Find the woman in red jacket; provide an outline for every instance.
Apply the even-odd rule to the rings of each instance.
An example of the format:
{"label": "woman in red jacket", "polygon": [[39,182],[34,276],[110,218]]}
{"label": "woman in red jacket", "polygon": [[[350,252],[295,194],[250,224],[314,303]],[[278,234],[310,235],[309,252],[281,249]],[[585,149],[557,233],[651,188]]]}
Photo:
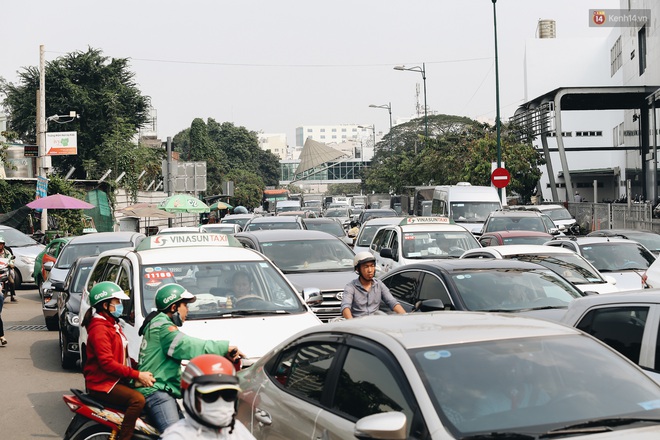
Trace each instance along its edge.
{"label": "woman in red jacket", "polygon": [[123,305],[120,301],[130,299],[116,283],[106,281],[97,284],[91,289],[89,297],[92,308],[87,311],[82,323],[87,329],[87,359],[83,368],[86,387],[89,395],[103,402],[127,407],[117,440],[131,439],[136,422],[145,405],[145,397],[129,385],[131,379],[139,382],[144,386],[153,386],[154,378],[150,372],[142,372],[131,368],[127,347],[128,341],[117,322],[123,311]]}

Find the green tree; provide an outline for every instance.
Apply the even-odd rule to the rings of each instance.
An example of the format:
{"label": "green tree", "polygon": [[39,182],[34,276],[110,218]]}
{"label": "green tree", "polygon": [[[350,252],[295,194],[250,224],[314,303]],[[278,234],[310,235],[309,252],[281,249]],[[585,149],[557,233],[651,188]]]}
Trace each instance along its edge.
{"label": "green tree", "polygon": [[[96,160],[99,174],[111,167],[117,176],[121,171],[114,169],[115,161],[104,149],[109,135],[114,132],[114,136],[121,136],[123,141],[129,141],[143,124],[148,120],[149,98],[142,95],[134,80],[134,73],[129,70],[129,59],[105,57],[99,49],[88,48],[85,52],[73,52],[46,63],[46,116],[67,114],[71,111],[76,111],[80,118],[66,124],[49,123],[47,131],[78,131],[78,155],[53,156],[53,166],[65,174],[71,166],[76,168],[73,178],[87,178],[83,164],[90,160]],[[18,85],[0,80],[0,90],[5,96],[3,104],[8,113],[8,127],[16,132],[19,139],[26,143],[37,143],[35,98],[39,83],[39,67],[29,66],[20,71]]]}
{"label": "green tree", "polygon": [[361,184],[329,184],[328,187],[327,194],[332,195],[361,194]]}
{"label": "green tree", "polygon": [[226,177],[228,181],[235,181],[234,195],[231,199],[231,203],[235,206],[243,205],[249,209],[253,209],[261,205],[263,193],[263,190],[265,186],[262,178],[254,172],[236,169],[229,172]]}

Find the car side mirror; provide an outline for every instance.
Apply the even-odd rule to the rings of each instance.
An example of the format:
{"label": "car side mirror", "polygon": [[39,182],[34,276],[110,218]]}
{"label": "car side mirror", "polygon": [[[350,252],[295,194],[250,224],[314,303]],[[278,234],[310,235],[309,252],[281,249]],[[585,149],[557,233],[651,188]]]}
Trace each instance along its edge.
{"label": "car side mirror", "polygon": [[559,235],[560,233],[560,232],[559,228],[550,228],[549,233],[552,235]]}
{"label": "car side mirror", "polygon": [[44,271],[45,270],[49,272],[53,267],[54,265],[54,263],[50,261],[43,264]]}
{"label": "car side mirror", "polygon": [[442,300],[437,298],[435,299],[431,299],[423,300],[416,302],[414,307],[414,311],[424,312],[428,312],[441,310],[445,310],[445,306]]}
{"label": "car side mirror", "polygon": [[471,230],[471,233],[475,236],[481,236],[482,234],[483,233],[481,228],[475,228]]}
{"label": "car side mirror", "polygon": [[315,306],[320,305],[323,301],[323,297],[320,288],[304,288],[302,292],[303,299],[307,305],[311,306]]}
{"label": "car side mirror", "polygon": [[393,440],[405,440],[407,437],[407,420],[405,415],[400,412],[386,412],[374,414],[361,418],[355,423],[354,430],[354,435],[357,439],[364,440],[384,439]]}
{"label": "car side mirror", "polygon": [[380,253],[379,255],[384,258],[394,259],[393,253],[391,248],[381,248]]}

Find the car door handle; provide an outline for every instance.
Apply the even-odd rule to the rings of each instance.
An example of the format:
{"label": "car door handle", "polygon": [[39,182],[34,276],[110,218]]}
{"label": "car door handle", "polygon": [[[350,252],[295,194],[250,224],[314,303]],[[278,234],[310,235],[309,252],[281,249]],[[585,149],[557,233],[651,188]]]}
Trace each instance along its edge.
{"label": "car door handle", "polygon": [[265,425],[271,425],[272,423],[272,419],[270,415],[267,411],[259,409],[260,408],[255,408],[255,418],[260,424]]}

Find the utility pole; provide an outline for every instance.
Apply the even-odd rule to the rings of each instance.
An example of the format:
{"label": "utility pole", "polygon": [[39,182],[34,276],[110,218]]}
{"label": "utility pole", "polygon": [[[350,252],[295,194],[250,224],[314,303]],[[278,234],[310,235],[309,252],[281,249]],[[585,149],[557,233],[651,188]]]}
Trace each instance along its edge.
{"label": "utility pole", "polygon": [[[167,179],[167,187],[168,197],[173,194],[172,185],[173,185],[172,180],[172,138],[168,136],[166,142],[167,164],[167,174],[164,179]],[[173,219],[168,217],[168,227],[173,227]]]}
{"label": "utility pole", "polygon": [[[39,84],[37,113],[38,113],[37,129],[38,153],[37,163],[38,171],[37,187],[40,181],[43,185],[43,179],[47,179],[46,168],[50,168],[50,157],[46,157],[46,119],[45,96],[45,49],[44,45],[40,45]],[[41,210],[40,229],[43,234],[47,229],[48,218],[46,209]]]}

